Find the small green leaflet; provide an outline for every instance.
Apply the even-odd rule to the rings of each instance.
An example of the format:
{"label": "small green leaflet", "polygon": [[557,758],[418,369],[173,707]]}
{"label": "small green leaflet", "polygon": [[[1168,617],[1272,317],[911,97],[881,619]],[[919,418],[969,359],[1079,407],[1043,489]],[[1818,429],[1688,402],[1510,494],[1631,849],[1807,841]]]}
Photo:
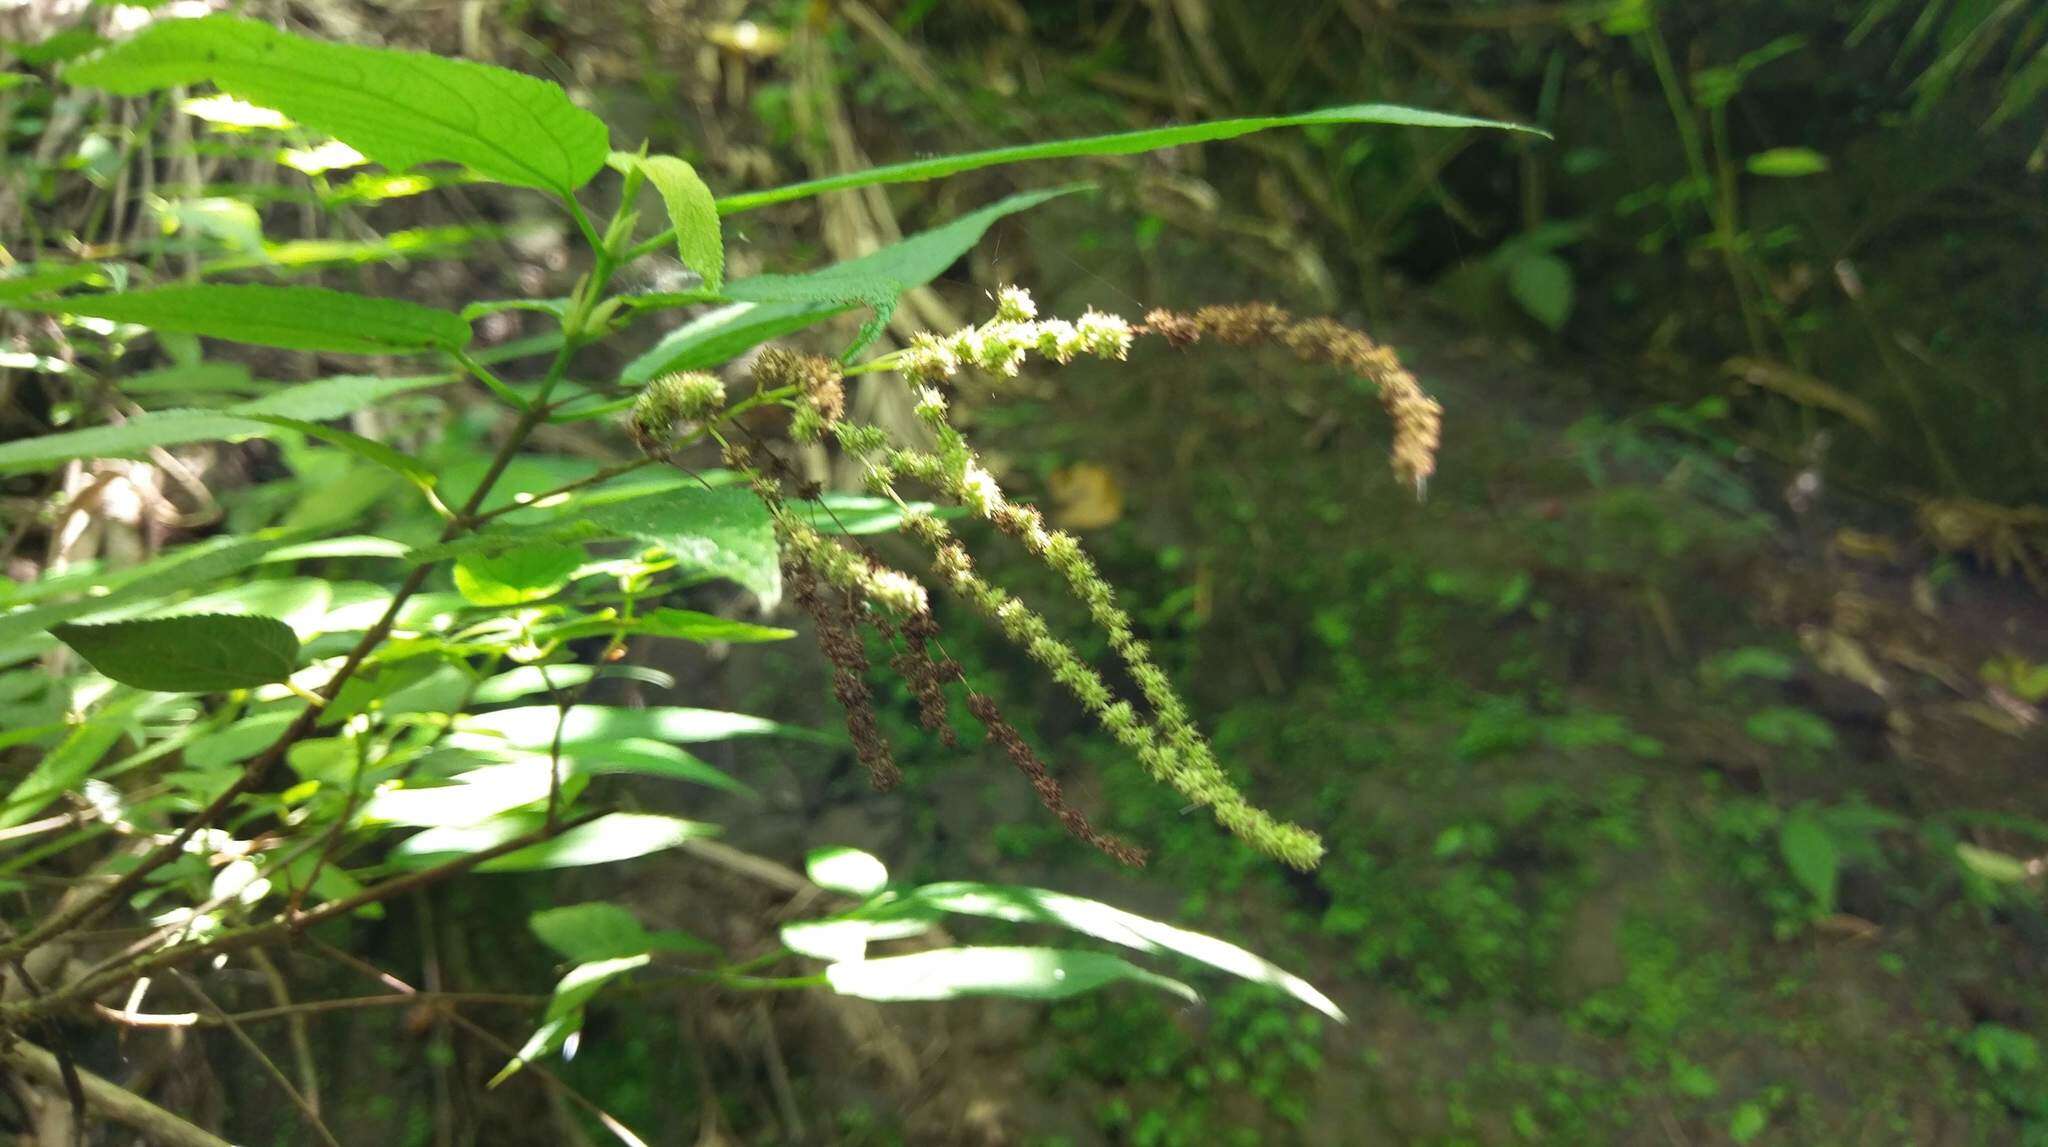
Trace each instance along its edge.
{"label": "small green leaflet", "polygon": [[117,293],[65,296],[58,299],[9,302],[17,309],[91,317],[144,326],[160,332],[185,333],[279,348],[369,354],[463,348],[472,336],[469,325],[458,315],[395,299],[369,297],[315,287],[242,284],[206,284]]}
{"label": "small green leaflet", "polygon": [[474,553],[460,557],[452,573],[457,590],[473,605],[489,607],[518,605],[549,598],[566,586],[587,557],[581,547],[573,544],[540,544],[521,547],[496,554]]}
{"label": "small green leaflet", "polygon": [[583,963],[570,970],[557,985],[539,1027],[506,1065],[488,1081],[487,1086],[494,1087],[516,1073],[527,1063],[558,1050],[570,1035],[582,1028],[585,1004],[608,982],[648,964],[652,955],[644,953]]}
{"label": "small green leaflet", "polygon": [[1134,982],[1159,988],[1193,1003],[1200,997],[1185,983],[1145,970],[1107,953],[1024,947],[965,947],[830,964],[825,973],[829,984],[838,994],[878,1001],[945,1000],[968,996],[999,996],[1032,999],[1064,999],[1119,982]]}
{"label": "small green leaflet", "polygon": [[1556,255],[1545,252],[1523,254],[1510,263],[1507,270],[1507,285],[1511,295],[1523,310],[1552,331],[1562,330],[1574,307],[1574,276],[1570,265]]}
{"label": "small green leaflet", "polygon": [[131,620],[92,625],[69,624],[53,627],[53,634],[76,651],[101,674],[134,688],[163,692],[206,693],[253,687],[285,680],[297,667],[300,641],[288,625],[273,618],[238,615],[191,615]]}
{"label": "small green leaflet", "polygon": [[620,617],[607,610],[604,616],[575,618],[543,630],[537,635],[550,640],[567,640],[617,633],[671,638],[703,642],[722,641],[738,643],[751,643],[783,640],[796,636],[793,630],[756,625],[697,611],[674,608],[661,608],[641,613],[630,619]]}
{"label": "small green leaflet", "polygon": [[668,155],[642,156],[613,152],[610,165],[622,172],[637,166],[663,199],[675,234],[678,256],[685,266],[702,277],[706,290],[719,291],[724,279],[724,251],[717,207],[712,193],[691,165],[681,159]]}
{"label": "small green leaflet", "polygon": [[1808,148],[1788,147],[1771,149],[1748,156],[1745,161],[1745,168],[1752,175],[1774,178],[1798,178],[1821,174],[1830,170],[1830,162],[1825,155]]}
{"label": "small green leaflet", "polygon": [[1535,134],[1548,138],[1548,133],[1522,125],[1387,104],[1357,104],[1286,116],[1239,118],[1016,146],[895,164],[724,198],[717,203],[721,214],[732,214],[829,192],[872,185],[924,181],[992,166],[1069,157],[1132,154],[1188,144],[1224,140],[1271,129],[1320,125],[1375,124],[1432,128],[1490,128]]}
{"label": "small green leaflet", "polygon": [[1835,912],[1840,862],[1840,850],[1832,834],[1810,805],[1801,805],[1787,812],[1780,828],[1780,852],[1788,868],[1800,886],[1806,890],[1821,913],[1828,914]]}
{"label": "small green leaflet", "polygon": [[65,70],[66,81],[128,95],[209,81],[234,96],[280,112],[305,127],[334,137],[394,171],[433,161],[457,162],[495,180],[567,196],[597,173],[609,152],[609,135],[601,120],[573,104],[557,85],[502,68],[418,53],[324,43],[291,35],[255,21],[224,15],[156,22],[131,39]]}

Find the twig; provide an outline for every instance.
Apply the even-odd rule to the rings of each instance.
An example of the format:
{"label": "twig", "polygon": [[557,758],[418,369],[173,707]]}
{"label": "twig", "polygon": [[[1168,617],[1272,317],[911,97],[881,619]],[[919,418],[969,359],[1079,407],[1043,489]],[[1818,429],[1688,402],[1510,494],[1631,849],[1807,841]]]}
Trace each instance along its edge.
{"label": "twig", "polygon": [[342,1147],[321,1119],[318,1112],[276,1063],[241,1026],[226,1018],[226,1014],[189,977],[174,969],[168,971],[168,976],[199,1004],[202,1009],[221,1021],[245,1049],[249,1052],[300,1112],[307,1125],[319,1139],[330,1147]]}
{"label": "twig", "polygon": [[[263,949],[257,948],[250,951],[250,961],[265,978],[278,1008],[286,1013],[288,1036],[292,1049],[299,1078],[299,1085],[312,1112],[317,1116],[320,1110],[319,1076],[303,1011],[295,1007],[286,981],[276,966]],[[223,1023],[234,1024],[241,1022],[236,1016],[223,1016]]]}
{"label": "twig", "polygon": [[[96,1074],[81,1069],[77,1071],[88,1106],[99,1115],[143,1134],[149,1142],[164,1147],[233,1147],[228,1142]],[[0,1055],[0,1065],[46,1087],[62,1088],[64,1072],[55,1055],[43,1048],[17,1038]]]}

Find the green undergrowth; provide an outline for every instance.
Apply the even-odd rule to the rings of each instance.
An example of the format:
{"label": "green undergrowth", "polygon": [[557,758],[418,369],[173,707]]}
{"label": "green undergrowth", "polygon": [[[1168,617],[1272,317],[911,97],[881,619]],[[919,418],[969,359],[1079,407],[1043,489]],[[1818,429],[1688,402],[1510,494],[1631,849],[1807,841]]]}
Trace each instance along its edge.
{"label": "green undergrowth", "polygon": [[[1357,1026],[1297,1032],[1275,1001],[1249,988],[1166,1023],[1159,1003],[1116,994],[1054,1010],[1037,1078],[1047,1095],[1087,1095],[1095,1130],[1111,1143],[1344,1142],[1349,1131],[1417,1143],[1624,1142],[1654,1123],[1712,1142],[1921,1142],[1929,1127],[1966,1128],[1960,1143],[2040,1138],[2046,1081],[2034,1036],[1972,1015],[1964,997],[1989,994],[2016,1015],[2038,1015],[2039,990],[2015,970],[2037,907],[1975,889],[1951,858],[1960,809],[1892,807],[1896,764],[1807,704],[1789,682],[1804,659],[1795,642],[1753,620],[1754,569],[1775,554],[1777,528],[1751,494],[1708,405],[1626,421],[1516,419],[1449,387],[1453,434],[1441,481],[1421,505],[1386,483],[1357,398],[1299,380],[1301,422],[1252,419],[1244,368],[1175,374],[1174,419],[1147,418],[1128,388],[1061,390],[1086,415],[1053,423],[1029,403],[984,412],[1024,481],[1084,459],[1105,461],[1131,491],[1125,519],[1091,537],[1110,576],[1151,609],[1140,620],[1166,668],[1191,686],[1224,760],[1257,797],[1325,832],[1330,856],[1311,876],[1286,875],[1224,844],[1212,826],[1156,791],[1049,694],[1020,694],[1012,716],[1104,825],[1152,849],[1146,880],[1177,889],[1181,915],[1321,972]],[[985,779],[976,815],[920,813],[953,849],[987,841],[1014,870],[1115,884],[1119,873],[1030,810],[1023,786]],[[948,645],[978,687],[1014,690],[1025,677],[967,618],[947,615]],[[905,698],[895,702],[911,804],[958,784],[959,761],[924,754]],[[1299,437],[1323,418],[1344,426],[1304,463]],[[1844,916],[1872,923],[1871,935],[1844,936]],[[1024,580],[1027,600],[1050,600],[1052,586]]]}

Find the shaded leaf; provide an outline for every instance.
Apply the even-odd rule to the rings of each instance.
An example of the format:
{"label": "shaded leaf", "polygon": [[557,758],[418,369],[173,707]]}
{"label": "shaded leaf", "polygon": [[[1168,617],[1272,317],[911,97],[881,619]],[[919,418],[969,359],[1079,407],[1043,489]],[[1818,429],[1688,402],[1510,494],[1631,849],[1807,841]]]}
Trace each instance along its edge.
{"label": "shaded leaf", "polygon": [[1801,806],[1787,813],[1780,827],[1780,850],[1789,870],[1800,886],[1808,892],[1822,913],[1832,913],[1835,909],[1840,853],[1835,839],[1810,806]]}
{"label": "shaded leaf", "polygon": [[542,942],[567,959],[582,962],[616,959],[657,951],[709,951],[711,946],[680,931],[649,932],[631,912],[613,903],[598,901],[547,909],[529,916],[529,927]]}
{"label": "shaded leaf", "polygon": [[1508,266],[1507,283],[1510,294],[1525,312],[1553,331],[1562,330],[1574,308],[1574,277],[1570,265],[1556,255],[1536,252],[1516,258]]}
{"label": "shaded leaf", "polygon": [[278,348],[371,354],[435,349],[456,350],[468,344],[470,327],[459,315],[400,300],[357,295],[316,287],[243,284],[204,284],[127,292],[69,296],[48,300],[17,300],[7,304],[18,309],[85,316],[144,326],[157,331],[198,335]]}
{"label": "shaded leaf", "polygon": [[272,618],[224,614],[200,614],[121,621],[93,625],[69,624],[53,627],[53,634],[75,650],[101,674],[135,688],[163,692],[213,692],[252,687],[284,680],[297,668],[299,640],[287,624]]}
{"label": "shaded leaf", "polygon": [[1822,174],[1830,169],[1830,162],[1825,155],[1808,148],[1789,147],[1771,149],[1748,156],[1744,166],[1751,175],[1775,178],[1796,178]]}

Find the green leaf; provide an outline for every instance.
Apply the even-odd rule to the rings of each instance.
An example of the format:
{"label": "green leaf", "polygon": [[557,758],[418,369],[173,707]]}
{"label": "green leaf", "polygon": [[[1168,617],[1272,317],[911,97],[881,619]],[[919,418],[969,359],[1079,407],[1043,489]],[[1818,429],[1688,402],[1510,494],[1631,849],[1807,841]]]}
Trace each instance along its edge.
{"label": "green leaf", "polygon": [[128,41],[64,71],[66,81],[127,95],[208,81],[236,97],[278,111],[311,130],[331,135],[394,171],[433,161],[457,162],[498,181],[569,195],[601,169],[610,147],[603,121],[574,105],[557,85],[501,68],[418,53],[316,42],[237,17],[212,16],[198,19],[159,21]]}
{"label": "green leaf", "polygon": [[632,914],[618,905],[599,901],[566,906],[536,912],[528,918],[530,928],[543,943],[567,959],[583,963],[633,956],[655,951],[712,951],[709,944],[677,931],[648,932]]}
{"label": "green leaf", "polygon": [[213,394],[222,393],[245,395],[263,393],[275,384],[253,381],[249,368],[241,363],[205,362],[170,367],[134,375],[118,380],[117,385],[122,393],[129,396]]}
{"label": "green leaf", "polygon": [[0,275],[0,304],[82,283],[102,281],[104,277],[100,267],[97,263],[69,264],[25,264],[9,268],[6,273]]}
{"label": "green leaf", "polygon": [[581,516],[602,529],[660,547],[687,569],[731,580],[757,593],[766,607],[772,607],[781,594],[780,557],[770,517],[758,498],[746,490],[735,488],[684,488],[649,497],[584,509]]}
{"label": "green leaf", "polygon": [[1995,883],[2012,884],[2026,881],[2030,875],[2028,863],[2010,854],[1959,842],[1955,847],[1957,859],[1968,870]]}
{"label": "green leaf", "polygon": [[[342,376],[287,388],[216,411],[166,410],[140,415],[120,424],[91,427],[0,444],[0,473],[39,469],[76,459],[130,457],[144,457],[154,448],[198,441],[274,437],[279,430],[290,429],[313,433],[304,424],[323,419],[339,418],[397,394],[445,384],[449,376],[378,377]],[[336,442],[344,432],[323,430],[318,436]],[[398,457],[385,461],[385,465],[401,465]]]}
{"label": "green leaf", "polygon": [[886,866],[872,854],[852,848],[835,846],[812,851],[806,858],[806,873],[813,883],[829,890],[864,899],[874,895],[886,887],[888,876]]}
{"label": "green leaf", "polygon": [[1745,160],[1745,168],[1752,175],[1774,178],[1798,178],[1826,173],[1830,168],[1830,162],[1826,156],[1810,148],[1773,148],[1750,156]]}
{"label": "green leaf", "polygon": [[91,317],[144,326],[160,332],[183,333],[280,348],[369,354],[461,348],[471,339],[470,325],[457,315],[401,300],[363,296],[314,287],[243,284],[205,284],[128,292],[65,296],[49,300],[17,300],[7,304],[17,309]]}
{"label": "green leaf", "polygon": [[66,623],[51,631],[105,676],[139,689],[166,692],[206,693],[253,687],[285,680],[296,669],[300,643],[289,625],[272,618],[225,614],[199,614],[84,625]]}
{"label": "green leaf", "polygon": [[678,256],[684,265],[701,276],[706,290],[719,291],[724,279],[724,250],[717,206],[712,193],[690,164],[674,156],[660,155],[643,157],[624,153],[612,153],[613,166],[623,170],[636,165],[662,197],[675,232]]}
{"label": "green leaf", "polygon": [[828,965],[825,973],[829,984],[838,994],[879,1001],[913,1001],[944,1000],[970,996],[997,996],[1045,1000],[1070,998],[1117,982],[1134,982],[1157,987],[1193,1003],[1200,998],[1189,985],[1145,970],[1107,953],[1022,947],[964,947]]}
{"label": "green leaf", "polygon": [[0,616],[0,649],[63,622],[163,598],[240,571],[262,560],[270,552],[298,539],[294,534],[265,533],[261,535],[213,539],[176,550],[160,558],[95,579],[90,593],[78,600],[17,611]]}
{"label": "green leaf", "polygon": [[587,559],[583,548],[576,545],[538,544],[492,554],[467,554],[458,559],[452,573],[456,587],[465,599],[478,606],[499,607],[523,604],[551,597],[562,589]]}
{"label": "green leaf", "polygon": [[574,706],[564,715],[556,705],[536,705],[461,716],[450,741],[474,748],[546,749],[554,742],[558,721],[563,748],[631,739],[644,739],[676,744],[709,742],[744,736],[777,735],[831,743],[833,739],[816,731],[743,714],[679,707],[632,709],[587,705]]}
{"label": "green leaf", "polygon": [[630,775],[659,777],[701,784],[748,796],[754,795],[753,789],[679,748],[662,742],[628,737],[618,741],[594,743],[565,750],[564,758],[578,775]]}
{"label": "green leaf", "polygon": [[908,510],[944,517],[959,513],[957,508],[941,507],[934,503],[919,501],[899,502],[891,498],[841,492],[827,492],[819,499],[790,499],[785,507],[794,517],[826,535],[868,535],[894,531],[903,521]]}
{"label": "green leaf", "polygon": [[[715,826],[654,814],[613,813],[568,830],[551,839],[490,860],[477,867],[481,872],[512,872],[584,866],[621,861],[672,848],[692,838],[716,833]],[[430,829],[407,839],[392,851],[392,860],[406,867],[420,868],[502,844],[541,827],[539,814],[519,814],[469,826]]]}
{"label": "green leaf", "polygon": [[852,918],[796,922],[782,926],[780,936],[784,946],[799,954],[833,963],[863,960],[869,943],[904,938],[924,934],[934,926],[932,918],[907,918],[880,920]]}
{"label": "green leaf", "polygon": [[643,386],[657,376],[674,371],[707,369],[730,361],[758,344],[801,330],[848,309],[850,304],[840,302],[771,304],[737,303],[700,315],[663,337],[656,345],[627,364],[619,377],[622,385]]}
{"label": "green leaf", "polygon": [[1571,266],[1555,254],[1535,253],[1516,258],[1508,266],[1507,283],[1510,294],[1525,312],[1553,331],[1562,330],[1574,307],[1574,278]]}
{"label": "green leaf", "polygon": [[1789,870],[1799,885],[1809,893],[1822,913],[1832,913],[1835,909],[1840,856],[1836,840],[1810,806],[1803,805],[1787,813],[1780,827],[1780,850]]}
{"label": "green leaf", "polygon": [[253,415],[254,420],[301,433],[344,450],[364,460],[391,470],[400,475],[422,490],[430,489],[435,483],[435,475],[416,460],[384,444],[347,430],[305,420],[269,415]]}
{"label": "green leaf", "polygon": [[539,1027],[514,1056],[486,1085],[493,1087],[515,1074],[527,1063],[558,1050],[582,1026],[585,1006],[606,983],[648,964],[652,956],[643,953],[635,955],[583,963],[570,970],[557,985]]}
{"label": "green leaf", "polygon": [[1491,128],[1549,136],[1540,130],[1521,125],[1386,104],[1358,104],[1287,116],[1238,118],[1015,146],[889,165],[721,199],[718,205],[722,214],[732,214],[833,191],[873,185],[923,181],[987,167],[1068,157],[1133,154],[1181,145],[1230,139],[1268,129],[1321,125],[1378,124],[1432,128]]}
{"label": "green leaf", "polygon": [[751,643],[784,640],[795,636],[795,631],[746,623],[692,610],[661,608],[641,614],[629,620],[608,616],[576,619],[544,630],[542,636],[556,641],[620,632],[629,634],[708,642],[716,641]]}
{"label": "green leaf", "polygon": [[1172,952],[1252,982],[1271,985],[1341,1023],[1346,1017],[1333,1001],[1307,982],[1250,951],[1226,941],[1143,917],[1091,899],[1037,888],[979,883],[955,882],[922,886],[898,903],[912,911],[931,909],[1021,923],[1051,924],[1147,953]]}
{"label": "green leaf", "polygon": [[0,809],[0,828],[12,827],[29,820],[51,801],[82,783],[119,740],[127,728],[127,714],[134,706],[133,700],[97,714],[78,727],[42,757],[33,770],[13,789]]}
{"label": "green leaf", "polygon": [[1085,184],[1069,186],[1017,194],[869,254],[808,273],[760,275],[730,283],[725,293],[732,299],[762,303],[839,304],[859,303],[886,308],[902,293],[930,282],[968,252],[997,220],[1085,188]]}

